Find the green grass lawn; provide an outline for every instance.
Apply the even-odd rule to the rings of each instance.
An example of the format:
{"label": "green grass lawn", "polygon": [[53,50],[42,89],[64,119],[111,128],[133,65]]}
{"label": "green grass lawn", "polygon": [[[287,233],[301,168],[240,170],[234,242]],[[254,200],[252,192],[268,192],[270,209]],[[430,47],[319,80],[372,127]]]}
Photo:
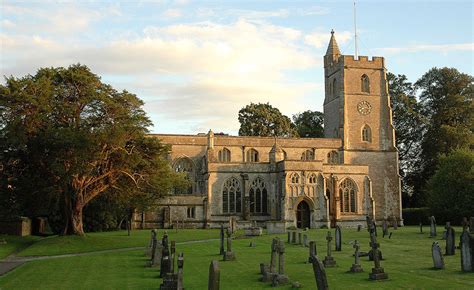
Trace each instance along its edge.
{"label": "green grass lawn", "polygon": [[18,251],[29,246],[40,239],[40,237],[33,236],[21,237],[16,236],[0,235],[0,240],[6,239],[7,244],[0,244],[0,259],[2,259],[6,257],[16,251]]}
{"label": "green grass lawn", "polygon": [[[429,234],[418,234],[418,227],[405,227],[393,232],[392,239],[378,237],[385,260],[381,262],[390,280],[379,282],[368,281],[368,275],[374,263],[368,261],[368,257],[362,257],[362,266],[365,272],[356,274],[347,273],[353,261],[353,248],[348,242],[357,238],[360,242],[362,251],[369,251],[369,239],[366,231],[358,232],[352,229],[342,229],[343,245],[341,252],[332,252],[339,267],[326,269],[330,289],[474,289],[474,273],[464,273],[460,271],[460,252],[456,249],[456,256],[445,256],[446,270],[432,270],[431,245],[434,239],[428,238]],[[159,270],[145,267],[146,259],[141,249],[133,251],[29,262],[0,278],[0,289],[157,289],[162,280],[158,278]],[[186,289],[206,289],[209,264],[212,259],[219,260],[221,268],[221,289],[254,289],[271,288],[270,283],[259,282],[259,262],[269,262],[271,240],[274,236],[265,235],[261,237],[250,239],[237,239],[232,242],[237,257],[236,261],[224,262],[219,254],[219,241],[211,241],[200,243],[177,245],[177,252],[183,252],[185,257],[184,268],[184,283]],[[305,289],[316,289],[311,263],[307,265],[308,249],[301,246],[286,244],[286,271],[291,281],[299,281]],[[317,241],[318,256],[323,259],[326,253],[325,237],[327,230],[310,230],[310,238]],[[184,240],[192,235],[196,237],[201,235],[207,238],[218,238],[218,231],[182,230],[175,236],[178,241],[179,234]],[[141,243],[147,243],[148,234],[143,233]],[[248,246],[252,239],[257,246],[252,248]],[[290,289],[291,285],[279,286],[279,289]],[[460,230],[456,228],[457,232],[456,243],[458,243]],[[37,243],[44,248],[44,241]],[[286,235],[279,235],[282,239],[286,240]],[[98,235],[102,239],[108,235]],[[169,231],[171,239],[173,233]],[[443,248],[445,243],[441,241]]]}
{"label": "green grass lawn", "polygon": [[[146,246],[150,238],[150,230],[134,230],[129,237],[126,231],[116,231],[108,232],[88,233],[85,237],[75,236],[54,236],[46,238],[36,243],[18,254],[18,256],[46,256],[75,253],[80,253],[112,249],[132,247],[142,247]],[[174,230],[168,230],[169,237],[178,242],[218,238],[219,230],[180,230],[177,232]],[[164,232],[161,228],[157,233],[160,240]]]}

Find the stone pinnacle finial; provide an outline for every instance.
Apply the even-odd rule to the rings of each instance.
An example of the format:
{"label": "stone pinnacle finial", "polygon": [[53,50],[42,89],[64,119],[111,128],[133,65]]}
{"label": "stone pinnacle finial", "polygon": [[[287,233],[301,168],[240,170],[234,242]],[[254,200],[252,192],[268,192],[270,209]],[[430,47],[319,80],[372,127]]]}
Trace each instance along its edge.
{"label": "stone pinnacle finial", "polygon": [[331,32],[332,36],[335,32],[334,29],[332,29]]}
{"label": "stone pinnacle finial", "polygon": [[326,55],[337,56],[341,54],[337,43],[335,37],[334,32],[335,34],[334,30],[331,30],[331,36],[327,50]]}

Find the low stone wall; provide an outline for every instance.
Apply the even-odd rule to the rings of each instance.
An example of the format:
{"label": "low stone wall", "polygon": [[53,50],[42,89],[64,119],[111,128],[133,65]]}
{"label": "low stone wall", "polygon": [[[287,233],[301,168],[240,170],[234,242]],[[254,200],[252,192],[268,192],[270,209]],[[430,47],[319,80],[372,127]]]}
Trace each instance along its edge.
{"label": "low stone wall", "polygon": [[19,236],[27,236],[31,235],[32,231],[32,227],[31,219],[30,219],[26,217],[21,217],[17,220],[9,221],[0,221],[0,234],[5,234]]}

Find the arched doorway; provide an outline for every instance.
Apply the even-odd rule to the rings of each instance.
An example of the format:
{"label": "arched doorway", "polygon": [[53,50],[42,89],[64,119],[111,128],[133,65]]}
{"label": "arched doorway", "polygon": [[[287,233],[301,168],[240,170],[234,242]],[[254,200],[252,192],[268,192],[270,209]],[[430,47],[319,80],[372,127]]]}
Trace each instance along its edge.
{"label": "arched doorway", "polygon": [[306,227],[310,228],[310,208],[307,202],[303,200],[298,204],[296,213],[297,221],[297,227],[300,228],[306,228]]}

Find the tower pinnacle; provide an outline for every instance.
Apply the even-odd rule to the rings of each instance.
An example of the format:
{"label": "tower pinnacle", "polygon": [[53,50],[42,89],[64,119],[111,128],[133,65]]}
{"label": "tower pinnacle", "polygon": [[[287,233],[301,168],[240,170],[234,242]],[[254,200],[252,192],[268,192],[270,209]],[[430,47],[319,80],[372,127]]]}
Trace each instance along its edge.
{"label": "tower pinnacle", "polygon": [[331,30],[331,36],[327,50],[326,55],[338,56],[341,54],[337,43],[334,34],[334,30]]}

